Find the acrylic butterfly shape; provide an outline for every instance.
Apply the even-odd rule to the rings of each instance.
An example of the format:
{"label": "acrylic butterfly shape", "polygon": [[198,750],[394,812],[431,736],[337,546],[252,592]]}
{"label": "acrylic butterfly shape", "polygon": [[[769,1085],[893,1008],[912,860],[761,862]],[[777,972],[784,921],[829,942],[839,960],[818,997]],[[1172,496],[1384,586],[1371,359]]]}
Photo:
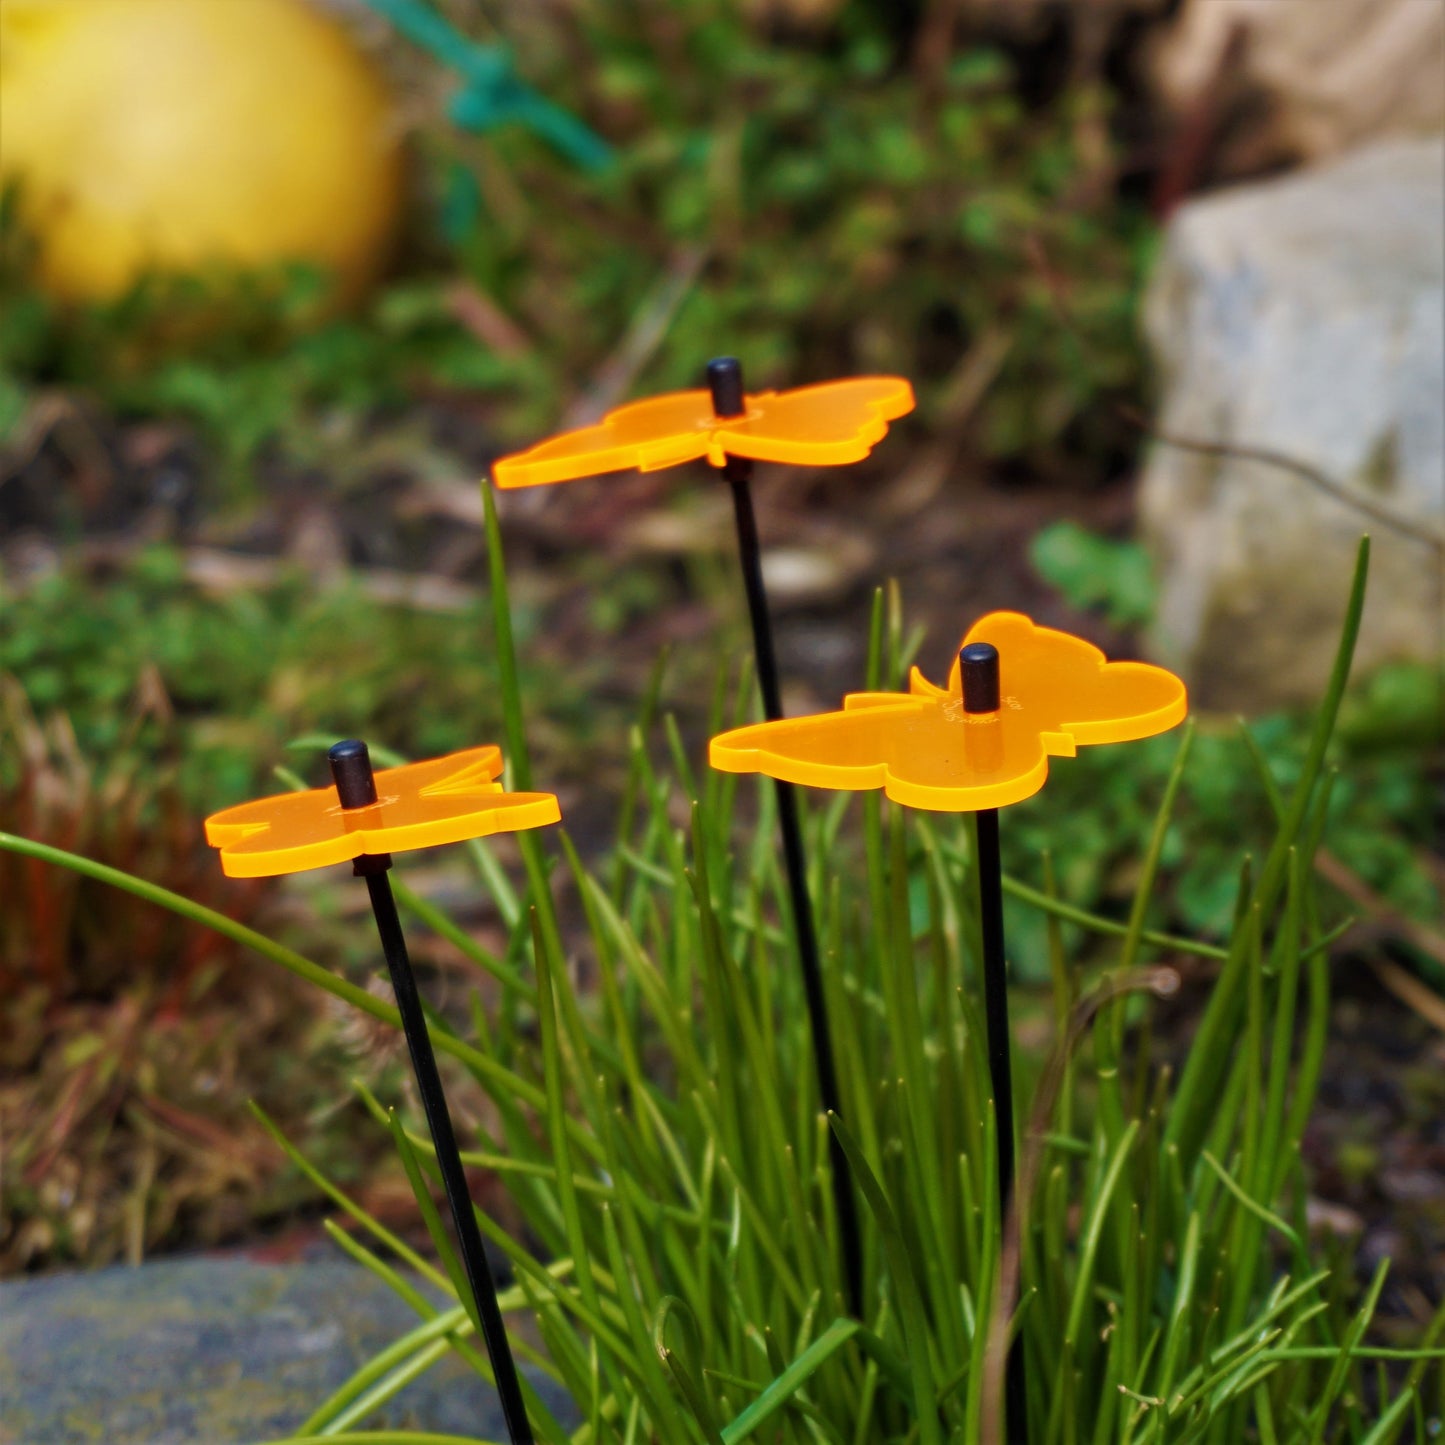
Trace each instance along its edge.
{"label": "acrylic butterfly shape", "polygon": [[704,458],[721,469],[728,455],[762,461],[809,465],[841,465],[861,460],[886,434],[889,423],[913,410],[914,396],[908,381],[895,377],[854,377],[783,391],[763,392],[746,396],[742,416],[718,419],[708,389],[677,392],[631,403],[609,412],[599,424],[560,434],[494,464],[492,474],[497,486],[504,489],[562,482],[628,468],[652,471]]}
{"label": "acrylic butterfly shape", "polygon": [[1039,791],[1047,778],[1049,756],[1074,757],[1078,745],[1136,740],[1164,731],[1183,720],[1188,707],[1184,683],[1165,669],[1141,662],[1109,662],[1095,646],[1069,634],[1038,626],[1021,613],[989,613],[971,628],[962,646],[985,641],[999,650],[1001,703],[997,713],[967,714],[962,707],[960,666],[956,658],[946,687],[936,687],[913,668],[909,694],[868,692],[845,696],[842,711],[751,725],[715,736],[710,745],[710,765],[726,772],[760,772],[788,782],[845,790],[883,789],[890,799],[917,808],[944,811],[972,811],[1017,803]]}
{"label": "acrylic butterfly shape", "polygon": [[506,793],[495,780],[504,768],[500,747],[488,745],[376,772],[377,803],[348,811],[340,806],[335,786],[273,796],[233,806],[206,819],[207,843],[219,849],[223,873],[233,877],[261,877],[306,870],[374,854],[436,846],[501,832],[525,830],[561,820],[556,796],[544,793]]}

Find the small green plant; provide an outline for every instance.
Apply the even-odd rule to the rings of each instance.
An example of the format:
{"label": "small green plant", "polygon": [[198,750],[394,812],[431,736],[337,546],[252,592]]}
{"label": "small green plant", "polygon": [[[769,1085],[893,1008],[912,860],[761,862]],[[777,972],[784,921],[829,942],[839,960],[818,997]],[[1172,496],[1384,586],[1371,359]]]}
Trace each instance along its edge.
{"label": "small green plant", "polygon": [[1029,558],[1036,571],[1061,592],[1071,605],[1081,610],[1098,609],[1117,627],[1137,626],[1153,620],[1157,597],[1152,565],[1147,551],[1139,541],[1111,539],[1092,532],[1071,521],[1061,520],[1042,528],[1029,543]]}
{"label": "small green plant", "polygon": [[[403,886],[400,903],[464,950],[498,1003],[472,1002],[469,1036],[438,1017],[434,1042],[489,1100],[493,1124],[479,1130],[470,1159],[503,1179],[526,1235],[478,1217],[514,1274],[503,1307],[535,1315],[542,1348],[517,1347],[573,1399],[577,1420],[566,1424],[533,1398],[533,1425],[548,1443],[850,1440],[855,1445],[997,1441],[1002,1345],[1010,1316],[1029,1365],[1031,1442],[1338,1441],[1378,1445],[1427,1432],[1442,1410],[1443,1310],[1413,1350],[1383,1350],[1367,1342],[1386,1267],[1355,1300],[1348,1266],[1311,1241],[1299,1144],[1318,1081],[1328,1019],[1328,948],[1309,863],[1330,822],[1326,755],[1363,603],[1363,555],[1331,684],[1290,787],[1259,779],[1275,821],[1238,872],[1232,924],[1219,944],[1164,936],[1151,927],[1151,897],[1192,743],[1186,734],[1164,789],[1123,925],[1075,909],[1047,885],[1028,900],[1044,916],[1057,1039],[1047,1064],[1020,1060],[1034,1087],[1018,1218],[999,1218],[990,1171],[992,1116],[974,985],[977,949],[966,829],[843,798],[812,816],[813,895],[825,943],[847,1118],[817,1114],[767,789],[745,827],[735,778],[697,771],[665,719],[666,770],[637,730],[614,862],[589,870],[564,836],[555,874],[535,834],[521,837],[522,887],[481,850],[482,873],[511,932],[505,951],[488,951]],[[399,1150],[436,1244],[436,1264],[398,1240],[276,1133],[297,1166],[360,1227],[332,1237],[415,1305],[420,1324],[318,1407],[294,1439],[378,1439],[361,1426],[394,1393],[450,1350],[488,1373],[461,1305],[439,1310],[405,1283],[396,1259],[450,1291],[458,1268],[432,1203],[436,1172],[425,1140],[364,1086],[360,1100]],[[0,834],[0,847],[110,881],[234,937],[377,1019],[396,1025],[392,1005],[199,904],[57,850]],[[845,1316],[825,1170],[828,1128],[838,1130],[867,1206],[865,1316]],[[1219,969],[1190,1048],[1171,1059],[1152,1046],[1149,1020],[1178,980],[1166,960],[1182,954]],[[497,641],[512,768],[525,780],[522,701],[505,626]],[[1063,948],[1064,921],[1113,943],[1103,967],[1081,977]],[[896,683],[902,641],[878,609],[869,683]],[[717,703],[717,725],[740,717],[750,692],[745,682]],[[493,518],[495,605],[507,615]],[[573,960],[585,960],[593,985],[580,987]]]}

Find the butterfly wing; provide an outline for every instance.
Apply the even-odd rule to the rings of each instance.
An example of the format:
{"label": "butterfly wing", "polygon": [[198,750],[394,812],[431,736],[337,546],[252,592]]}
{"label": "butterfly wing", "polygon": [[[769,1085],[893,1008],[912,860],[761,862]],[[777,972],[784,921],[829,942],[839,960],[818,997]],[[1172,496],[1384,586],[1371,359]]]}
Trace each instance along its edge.
{"label": "butterfly wing", "polygon": [[223,872],[230,877],[266,877],[342,862],[360,854],[360,841],[349,836],[334,820],[333,814],[340,812],[334,787],[257,799],[221,811],[205,819],[205,832],[208,845],[219,849]]}
{"label": "butterfly wing", "polygon": [[844,790],[865,790],[883,786],[887,777],[888,728],[901,714],[916,710],[919,704],[899,694],[859,694],[845,700],[844,711],[760,723],[732,730],[712,738],[709,749],[709,764],[720,771],[740,773],[759,772],[783,781]]}
{"label": "butterfly wing", "polygon": [[257,877],[301,871],[372,854],[445,844],[494,833],[535,827],[560,820],[557,799],[551,794],[505,793],[495,780],[503,769],[500,748],[488,746],[377,772],[375,778],[379,802],[365,809],[342,810],[333,787],[257,800],[217,813],[206,821],[207,841],[221,850],[222,869],[228,876]]}
{"label": "butterfly wing", "polygon": [[496,486],[503,489],[562,482],[630,468],[651,471],[701,458],[707,453],[709,433],[715,422],[709,393],[703,389],[668,394],[628,404],[608,413],[599,424],[555,435],[527,450],[498,460],[491,469]]}
{"label": "butterfly wing", "polygon": [[846,790],[882,789],[889,798],[912,807],[936,811],[971,811],[1018,802],[1041,789],[1047,775],[1047,759],[1036,733],[1006,724],[998,714],[983,722],[965,716],[957,700],[886,693],[850,695],[839,712],[752,725],[714,737],[710,749],[711,765],[726,772],[760,772],[785,781]]}
{"label": "butterfly wing", "polygon": [[[374,854],[440,845],[503,832],[523,830],[561,821],[557,797],[546,793],[507,793],[496,780],[502,769],[501,749],[489,745],[376,775],[378,792],[383,801],[378,820],[366,828],[366,851]],[[391,773],[406,775],[382,790]]]}
{"label": "butterfly wing", "polygon": [[784,391],[747,396],[744,417],[715,422],[707,453],[710,464],[721,468],[728,453],[762,461],[804,465],[843,465],[863,459],[886,434],[890,422],[912,411],[915,403],[911,385],[901,377],[884,376],[847,378]]}
{"label": "butterfly wing", "polygon": [[1036,625],[1023,614],[997,611],[978,621],[964,641],[994,644],[1000,656],[1001,707],[994,714],[968,715],[963,711],[957,659],[942,689],[912,669],[909,694],[867,693],[846,697],[842,712],[759,724],[720,735],[711,742],[710,761],[722,771],[762,772],[785,781],[843,789],[883,788],[888,797],[909,806],[937,811],[971,811],[1008,806],[1037,793],[1047,778],[1049,756],[1073,756],[1077,745],[1143,738],[1171,727],[1185,716],[1187,701],[1182,682],[1162,668],[1135,662],[1112,662],[1085,640]]}
{"label": "butterfly wing", "polygon": [[[1042,734],[1049,752],[1072,756],[1075,746],[1135,740],[1168,730],[1184,719],[1187,712],[1187,694],[1183,681],[1162,667],[1135,661],[1109,661],[1099,649],[1080,637],[1037,625],[1020,613],[996,612],[987,615],[972,627],[963,643],[989,642],[999,650],[1001,690],[1005,708]],[[956,696],[958,666],[956,660],[948,683]]]}
{"label": "butterfly wing", "polygon": [[728,454],[759,460],[809,465],[839,465],[861,460],[886,433],[889,422],[911,411],[915,402],[909,382],[897,377],[853,377],[780,392],[765,392],[746,396],[746,412],[739,418],[717,419],[708,390],[671,393],[625,405],[608,413],[599,424],[560,434],[493,464],[492,477],[501,489],[562,482],[629,468],[651,471],[705,457],[716,467],[724,466]]}

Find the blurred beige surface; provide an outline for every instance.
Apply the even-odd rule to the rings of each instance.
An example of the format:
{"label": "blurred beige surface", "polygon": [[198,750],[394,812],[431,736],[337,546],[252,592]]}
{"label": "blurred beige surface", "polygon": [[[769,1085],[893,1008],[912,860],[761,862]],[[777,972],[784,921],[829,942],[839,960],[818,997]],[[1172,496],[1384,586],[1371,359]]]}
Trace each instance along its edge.
{"label": "blurred beige surface", "polygon": [[959,12],[974,29],[1038,43],[1062,16],[1076,72],[1095,73],[1124,23],[1148,25],[1147,60],[1141,78],[1159,103],[1163,119],[1186,132],[1202,123],[1208,132],[1209,170],[1216,177],[1243,176],[1295,162],[1321,159],[1374,139],[1427,134],[1445,129],[1445,4],[1438,0],[1185,0],[1171,18],[1166,0],[1011,0],[960,0]]}
{"label": "blurred beige surface", "polygon": [[1289,158],[1318,159],[1377,137],[1427,134],[1445,129],[1445,5],[1438,0],[1187,0],[1178,19],[1163,35],[1155,53],[1151,77],[1172,109],[1182,110],[1217,82],[1240,100],[1254,99],[1265,107],[1257,128],[1234,142],[1224,168],[1233,172]]}

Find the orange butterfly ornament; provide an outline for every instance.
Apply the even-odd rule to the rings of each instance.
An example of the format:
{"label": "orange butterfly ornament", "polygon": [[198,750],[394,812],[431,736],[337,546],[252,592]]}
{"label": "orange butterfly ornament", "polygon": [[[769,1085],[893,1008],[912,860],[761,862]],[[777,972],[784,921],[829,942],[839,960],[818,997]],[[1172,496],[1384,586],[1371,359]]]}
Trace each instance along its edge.
{"label": "orange butterfly ornament", "polygon": [[741,415],[721,418],[715,414],[711,391],[700,389],[666,394],[617,407],[595,425],[558,434],[529,449],[497,461],[491,471],[497,486],[504,489],[555,483],[631,468],[651,471],[702,459],[721,469],[729,457],[803,465],[844,465],[863,459],[886,434],[889,423],[914,409],[912,386],[901,377],[875,376],[841,379],[783,391],[770,391],[744,396]]}
{"label": "orange butterfly ornament", "polygon": [[863,692],[846,696],[841,711],[750,725],[718,735],[710,743],[710,765],[728,773],[760,772],[784,781],[843,790],[883,789],[888,798],[915,808],[958,812],[1000,808],[1038,793],[1048,776],[1048,756],[1074,757],[1078,745],[1130,741],[1168,730],[1186,717],[1187,697],[1183,682],[1165,669],[1141,662],[1109,662],[1094,645],[1064,632],[1038,626],[1023,614],[1003,611],[987,614],[970,629],[962,647],[985,642],[998,650],[1001,694],[996,712],[967,713],[963,706],[960,663],[956,658],[946,686],[936,687],[913,668],[909,693]]}
{"label": "orange butterfly ornament", "polygon": [[205,820],[207,843],[219,849],[223,873],[233,877],[260,877],[295,872],[373,855],[447,844],[502,832],[524,830],[561,821],[557,797],[546,793],[507,793],[497,781],[504,765],[500,747],[488,745],[376,772],[377,802],[362,808],[342,809],[335,786],[259,799],[222,810]]}
{"label": "orange butterfly ornament", "polygon": [[[705,459],[731,487],[742,577],[747,596],[760,687],[767,717],[781,716],[780,690],[751,489],[753,463],[772,462],[805,466],[842,466],[861,460],[886,436],[890,422],[914,409],[914,395],[907,380],[891,376],[852,377],[781,391],[745,393],[741,362],[735,357],[716,357],[707,366],[708,387],[636,401],[608,412],[599,423],[560,434],[493,464],[492,479],[502,489],[552,484],[635,468],[647,472]],[[826,1002],[805,877],[805,859],[792,792],[779,787],[778,820],[823,1109],[843,1113],[832,1056]],[[831,1142],[833,1195],[848,1301],[855,1314],[863,1309],[861,1250],[855,1204],[841,1147]]]}

